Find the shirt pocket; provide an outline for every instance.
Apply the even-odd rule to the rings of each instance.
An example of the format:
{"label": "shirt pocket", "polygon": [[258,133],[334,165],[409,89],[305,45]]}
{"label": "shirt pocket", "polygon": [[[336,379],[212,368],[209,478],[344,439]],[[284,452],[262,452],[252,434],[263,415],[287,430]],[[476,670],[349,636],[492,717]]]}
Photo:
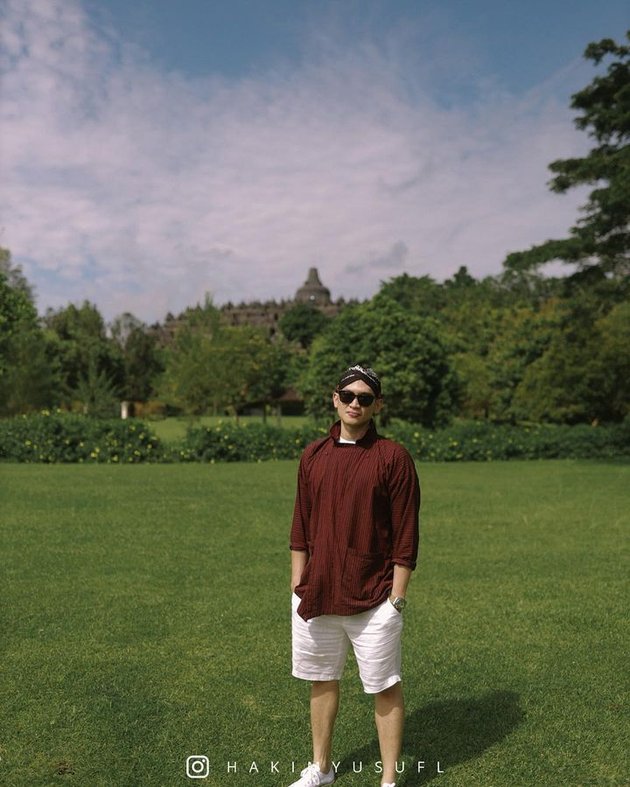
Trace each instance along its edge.
{"label": "shirt pocket", "polygon": [[382,588],[387,569],[384,553],[378,552],[364,553],[348,547],[346,554],[342,579],[342,587],[346,598],[365,601],[377,598]]}

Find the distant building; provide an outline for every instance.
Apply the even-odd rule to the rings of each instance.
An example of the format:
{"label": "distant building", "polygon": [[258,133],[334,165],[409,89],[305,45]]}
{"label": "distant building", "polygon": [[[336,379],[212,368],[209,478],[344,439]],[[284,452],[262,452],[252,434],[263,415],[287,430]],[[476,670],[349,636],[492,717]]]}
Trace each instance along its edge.
{"label": "distant building", "polygon": [[311,267],[308,273],[307,279],[303,285],[297,290],[294,300],[297,302],[310,304],[319,307],[325,307],[331,304],[330,290],[323,286],[320,280],[317,268]]}
{"label": "distant building", "polygon": [[[272,300],[263,302],[255,301],[236,305],[229,303],[220,307],[221,318],[225,324],[234,326],[243,325],[251,325],[264,328],[272,338],[278,331],[278,323],[283,314],[299,303],[311,304],[330,318],[336,316],[346,303],[344,299],[332,300],[330,290],[322,284],[317,269],[313,266],[309,270],[305,283],[297,290],[293,299],[280,301]],[[155,334],[162,345],[170,344],[185,313],[177,317],[169,313],[162,324],[157,323],[151,327],[151,331]]]}
{"label": "distant building", "polygon": [[330,290],[323,285],[319,277],[317,268],[313,267],[309,269],[307,278],[303,285],[297,290],[293,300],[242,303],[238,305],[228,304],[221,307],[222,317],[227,324],[234,325],[252,325],[262,327],[268,330],[270,336],[274,336],[278,330],[278,323],[283,314],[299,303],[311,304],[328,316],[332,317],[339,313],[345,302],[341,299],[335,302],[331,300]]}

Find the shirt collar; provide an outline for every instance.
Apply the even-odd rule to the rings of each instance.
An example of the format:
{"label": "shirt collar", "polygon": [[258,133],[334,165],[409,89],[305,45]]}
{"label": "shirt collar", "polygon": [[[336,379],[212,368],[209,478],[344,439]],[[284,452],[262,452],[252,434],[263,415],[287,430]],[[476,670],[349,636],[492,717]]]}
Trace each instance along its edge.
{"label": "shirt collar", "polygon": [[[356,441],[356,445],[364,446],[367,447],[376,441],[378,434],[373,419],[371,419],[369,423],[367,431],[363,437]],[[337,444],[339,441],[341,429],[341,421],[336,421],[331,427],[329,431],[330,435]]]}

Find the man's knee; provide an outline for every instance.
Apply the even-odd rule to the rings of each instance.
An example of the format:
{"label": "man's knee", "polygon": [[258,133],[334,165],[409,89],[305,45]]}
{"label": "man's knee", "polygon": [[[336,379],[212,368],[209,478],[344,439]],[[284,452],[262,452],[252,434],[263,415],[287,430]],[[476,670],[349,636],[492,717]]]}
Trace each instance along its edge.
{"label": "man's knee", "polygon": [[402,683],[399,681],[374,695],[375,701],[375,709],[378,714],[386,715],[395,710],[403,711],[404,703],[402,688]]}
{"label": "man's knee", "polygon": [[393,684],[389,686],[381,691],[377,693],[377,696],[388,697],[396,697],[402,694],[402,681],[398,681]]}

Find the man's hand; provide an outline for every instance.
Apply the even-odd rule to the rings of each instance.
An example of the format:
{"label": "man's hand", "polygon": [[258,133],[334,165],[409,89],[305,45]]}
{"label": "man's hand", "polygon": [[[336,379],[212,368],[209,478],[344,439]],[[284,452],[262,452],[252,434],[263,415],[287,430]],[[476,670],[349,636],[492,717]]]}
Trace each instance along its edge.
{"label": "man's hand", "polygon": [[292,593],[294,592],[296,587],[300,584],[302,575],[305,567],[308,561],[308,553],[305,551],[291,550],[291,580],[290,584]]}
{"label": "man's hand", "polygon": [[406,598],[408,584],[410,580],[412,572],[410,568],[396,564],[394,567],[393,583],[391,593],[393,599],[397,597]]}

